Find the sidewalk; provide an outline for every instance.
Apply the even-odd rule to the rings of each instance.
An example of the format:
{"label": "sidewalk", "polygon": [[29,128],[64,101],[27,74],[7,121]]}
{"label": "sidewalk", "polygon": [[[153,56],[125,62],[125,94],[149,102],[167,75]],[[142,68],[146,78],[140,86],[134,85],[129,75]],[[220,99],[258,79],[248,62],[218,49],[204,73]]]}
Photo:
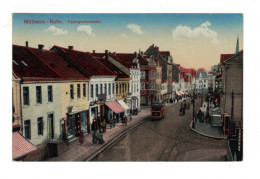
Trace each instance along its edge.
{"label": "sidewalk", "polygon": [[150,108],[143,108],[141,112],[139,112],[137,116],[132,116],[132,120],[131,122],[128,120],[127,126],[121,124],[123,123],[118,123],[115,128],[110,129],[109,125],[107,125],[107,129],[105,133],[103,133],[103,136],[105,143],[101,145],[102,144],[93,144],[92,141],[92,132],[84,136],[84,142],[81,146],[78,139],[69,144],[69,150],[59,155],[59,156],[48,159],[47,161],[81,161],[88,160],[93,157],[107,147],[118,137],[135,126],[143,122],[146,118],[150,116]]}
{"label": "sidewalk", "polygon": [[212,127],[211,124],[212,123],[202,122],[197,121],[195,124],[195,128],[193,130],[192,125],[192,120],[190,124],[190,129],[195,132],[201,135],[212,138],[219,139],[227,139],[227,136],[224,135],[223,132],[220,127]]}

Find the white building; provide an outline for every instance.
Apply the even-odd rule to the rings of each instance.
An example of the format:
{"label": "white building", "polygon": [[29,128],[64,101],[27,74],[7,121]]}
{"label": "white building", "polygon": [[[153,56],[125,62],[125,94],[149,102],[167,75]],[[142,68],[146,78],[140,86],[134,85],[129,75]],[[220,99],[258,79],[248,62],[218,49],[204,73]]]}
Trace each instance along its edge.
{"label": "white building", "polygon": [[209,92],[208,91],[208,80],[207,73],[205,72],[197,72],[196,75],[196,89],[197,93],[201,93],[201,94]]}

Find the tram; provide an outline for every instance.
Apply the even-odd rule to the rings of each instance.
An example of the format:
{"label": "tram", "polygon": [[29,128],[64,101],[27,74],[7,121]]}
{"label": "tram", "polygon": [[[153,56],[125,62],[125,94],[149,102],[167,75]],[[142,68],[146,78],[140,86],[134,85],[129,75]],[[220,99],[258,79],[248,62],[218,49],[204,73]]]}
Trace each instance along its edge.
{"label": "tram", "polygon": [[165,103],[162,101],[156,101],[158,102],[154,102],[151,107],[151,118],[154,119],[162,119],[165,115],[166,110],[165,107]]}

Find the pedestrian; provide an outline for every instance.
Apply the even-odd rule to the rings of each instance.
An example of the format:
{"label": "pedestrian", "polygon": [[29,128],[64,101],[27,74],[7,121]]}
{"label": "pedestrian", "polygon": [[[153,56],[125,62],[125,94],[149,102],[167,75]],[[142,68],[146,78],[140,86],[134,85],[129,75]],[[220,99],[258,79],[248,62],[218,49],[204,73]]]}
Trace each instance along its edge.
{"label": "pedestrian", "polygon": [[124,120],[124,124],[127,125],[127,117],[125,115]]}
{"label": "pedestrian", "polygon": [[110,129],[112,129],[113,123],[113,119],[111,117],[109,121]]}
{"label": "pedestrian", "polygon": [[92,135],[92,143],[95,143],[93,144],[97,143],[98,136],[95,130],[94,133]]}
{"label": "pedestrian", "polygon": [[113,121],[113,126],[115,129],[116,123],[116,118],[114,116]]}
{"label": "pedestrian", "polygon": [[132,115],[130,113],[130,123],[132,120]]}
{"label": "pedestrian", "polygon": [[84,136],[82,131],[80,131],[79,136],[79,141],[81,145],[84,143]]}
{"label": "pedestrian", "polygon": [[186,108],[186,102],[184,102],[184,111]]}
{"label": "pedestrian", "polygon": [[98,136],[98,138],[99,144],[103,144],[104,142],[103,137],[103,135],[100,129]]}
{"label": "pedestrian", "polygon": [[104,119],[101,124],[102,128],[102,132],[106,132],[106,121]]}

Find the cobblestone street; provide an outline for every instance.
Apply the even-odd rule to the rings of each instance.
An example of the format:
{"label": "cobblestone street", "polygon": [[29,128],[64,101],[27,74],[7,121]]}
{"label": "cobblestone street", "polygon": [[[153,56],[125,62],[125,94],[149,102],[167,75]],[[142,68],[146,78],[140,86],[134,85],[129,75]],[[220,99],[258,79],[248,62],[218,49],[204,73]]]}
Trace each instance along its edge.
{"label": "cobblestone street", "polygon": [[[219,140],[199,135],[190,130],[189,126],[192,118],[192,104],[189,110],[186,110],[186,116],[179,116],[180,103],[167,106],[167,113],[164,119],[157,121],[153,121],[149,120],[145,122],[130,133],[129,133],[120,141],[103,152],[93,159],[95,161],[224,161],[226,152],[226,140]],[[197,99],[195,108],[200,106],[200,101]]]}

